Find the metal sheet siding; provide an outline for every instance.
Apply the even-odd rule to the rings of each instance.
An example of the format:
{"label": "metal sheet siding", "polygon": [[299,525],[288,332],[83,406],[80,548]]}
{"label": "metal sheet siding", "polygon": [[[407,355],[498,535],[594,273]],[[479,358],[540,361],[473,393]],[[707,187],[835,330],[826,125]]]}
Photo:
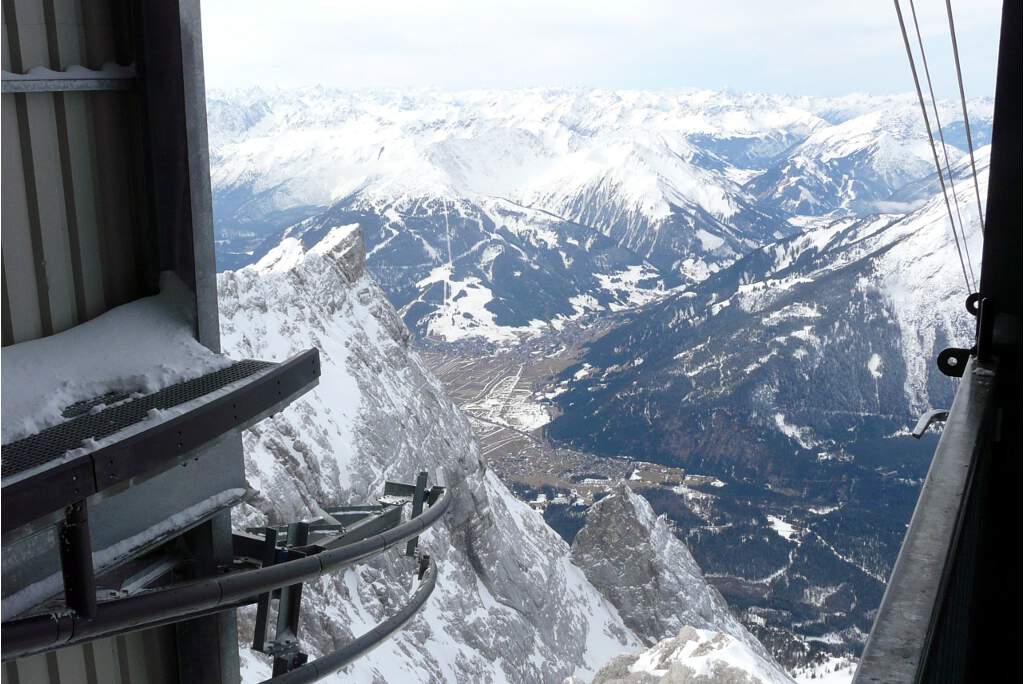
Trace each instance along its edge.
{"label": "metal sheet siding", "polygon": [[46,653],[30,656],[2,664],[2,684],[175,684],[179,683],[178,652],[174,625],[103,639]]}
{"label": "metal sheet siding", "polygon": [[[144,165],[138,95],[135,91],[116,92],[6,93],[2,95],[2,138],[3,346],[63,331],[113,307],[156,291],[156,252],[142,205]],[[75,64],[97,69],[109,62],[131,63],[133,43],[128,6],[117,1],[80,3],[69,0],[3,0],[3,68],[21,74],[38,65],[61,71]]]}

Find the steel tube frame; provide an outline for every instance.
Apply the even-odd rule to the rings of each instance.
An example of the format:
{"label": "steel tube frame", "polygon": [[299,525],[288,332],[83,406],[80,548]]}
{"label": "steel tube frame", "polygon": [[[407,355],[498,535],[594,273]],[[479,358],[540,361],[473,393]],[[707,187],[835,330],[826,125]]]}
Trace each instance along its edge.
{"label": "steel tube frame", "polygon": [[419,535],[442,516],[450,505],[451,495],[447,492],[420,516],[409,520],[392,529],[348,545],[267,567],[198,581],[145,593],[100,604],[94,618],[89,619],[62,611],[23,618],[3,623],[2,660],[6,661],[39,652],[93,640],[121,632],[138,630],[191,618],[197,614],[231,609],[242,603],[254,603],[258,595],[280,587],[314,579],[326,573],[367,558]]}
{"label": "steel tube frame", "polygon": [[287,673],[265,680],[262,684],[306,684],[317,681],[337,671],[359,657],[369,652],[402,627],[413,617],[431,595],[436,585],[437,571],[435,562],[431,559],[428,567],[413,598],[397,613],[337,651],[299,667]]}

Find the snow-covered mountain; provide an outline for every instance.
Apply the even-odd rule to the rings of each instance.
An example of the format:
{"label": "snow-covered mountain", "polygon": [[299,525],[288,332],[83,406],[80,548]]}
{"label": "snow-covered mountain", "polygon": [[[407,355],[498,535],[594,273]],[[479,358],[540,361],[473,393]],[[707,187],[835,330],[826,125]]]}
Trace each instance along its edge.
{"label": "snow-covered mountain", "polygon": [[[357,226],[336,226],[311,246],[287,237],[257,264],[218,276],[223,348],[235,355],[279,360],[313,344],[321,350],[322,374],[319,387],[281,413],[249,430],[244,437],[247,480],[260,494],[251,507],[236,511],[239,526],[316,517],[322,502],[357,503],[375,499],[386,479],[411,480],[420,469],[449,488],[454,500],[443,522],[420,541],[439,564],[439,584],[427,607],[407,628],[335,679],[363,681],[557,682],[568,676],[588,678],[613,655],[641,649],[641,641],[571,559],[569,547],[544,523],[540,515],[514,498],[481,459],[468,424],[410,347],[410,334],[365,269],[365,250]],[[412,560],[396,552],[310,584],[304,590],[300,638],[313,654],[329,651],[383,619],[408,596],[412,582]],[[256,681],[270,674],[268,664],[244,647],[252,617],[242,616],[245,681]],[[692,592],[709,591],[696,576]],[[672,557],[657,561],[671,569]]]}
{"label": "snow-covered mountain", "polygon": [[[277,354],[322,341],[338,378],[271,430],[251,436],[252,476],[268,494],[262,511],[283,518],[311,513],[317,496],[357,500],[424,457],[434,476],[470,484],[459,529],[447,529],[460,579],[483,588],[464,600],[465,614],[482,615],[491,604],[514,606],[501,620],[416,628],[434,652],[431,677],[532,679],[538,672],[587,676],[604,663],[594,638],[635,655],[639,643],[668,638],[660,654],[756,647],[722,621],[663,606],[694,573],[658,530],[676,533],[746,627],[794,674],[846,673],[868,630],[935,442],[908,440],[906,428],[921,408],[947,404],[954,384],[929,365],[936,352],[969,334],[973,324],[963,308],[964,289],[916,100],[911,96],[814,98],[707,92],[513,91],[358,93],[312,89],[209,94],[219,265],[243,270],[222,275],[226,338],[240,345],[280,344],[243,353]],[[569,555],[480,463],[467,429],[447,420],[453,409],[410,348],[414,336],[482,357],[478,344],[540,355],[608,330],[551,386],[529,393],[557,405],[530,407],[554,418],[541,435],[579,452],[664,464],[687,477],[633,489],[674,525],[652,528],[624,509],[609,519],[643,534],[636,543],[661,559],[639,573],[616,548],[604,548],[605,566],[578,544]],[[946,140],[975,269],[981,248],[957,108],[940,102]],[[355,592],[341,610],[346,619],[373,614],[405,589],[385,563],[378,566],[382,604]],[[547,605],[554,595],[533,585],[574,586],[605,637],[567,627],[585,614]],[[355,254],[338,227],[357,224],[366,241],[366,267],[381,288],[347,260]],[[969,102],[976,148],[991,135],[991,100]],[[527,570],[502,549],[518,534],[533,538]],[[386,663],[411,663],[412,643],[398,641]],[[326,273],[332,258],[347,275],[334,292]],[[615,536],[597,503],[590,526]],[[505,633],[532,644],[509,654]],[[492,522],[483,530],[467,522],[478,515]],[[318,639],[341,639],[321,626]],[[605,514],[627,500],[609,499]]]}
{"label": "snow-covered mountain", "polygon": [[[747,187],[768,205],[788,214],[821,215],[835,212],[863,214],[889,210],[904,197],[899,192],[909,184],[926,176],[934,181],[934,159],[922,123],[916,99],[909,97],[880,100],[875,108],[817,130],[773,162],[764,173],[751,180]],[[939,111],[940,121],[944,121],[945,153],[940,151],[940,159],[944,162],[947,155],[952,165],[965,158],[966,142],[959,106],[951,102],[943,104]],[[976,100],[971,102],[970,117],[982,124],[974,133],[976,147],[989,143],[991,117],[991,101]]]}
{"label": "snow-covered mountain", "polygon": [[[222,268],[233,268],[255,261],[279,241],[280,231],[306,218],[302,231],[359,221],[366,234],[370,268],[415,333],[448,341],[476,337],[503,343],[558,327],[560,321],[648,302],[672,286],[700,281],[756,247],[795,233],[806,221],[791,216],[865,209],[928,172],[915,100],[902,96],[825,99],[698,91],[628,92],[581,90],[350,92],[316,88],[294,91],[209,93],[212,175]],[[983,142],[990,127],[990,101],[972,102],[976,136]],[[956,127],[948,126],[951,159],[960,159]]]}
{"label": "snow-covered mountain", "polygon": [[422,335],[452,343],[472,337],[496,343],[507,343],[545,331],[558,330],[569,321],[592,313],[626,309],[655,299],[666,291],[666,281],[656,269],[594,229],[501,199],[473,203],[467,200],[417,199],[382,209],[369,206],[359,198],[343,201],[284,231],[286,236],[311,246],[334,225],[358,223],[372,248],[368,255],[371,269],[409,327]]}
{"label": "snow-covered mountain", "polygon": [[[956,383],[940,373],[932,361],[943,347],[963,344],[973,336],[974,322],[964,306],[967,292],[941,193],[910,214],[835,219],[754,251],[703,282],[632,313],[628,321],[594,342],[578,364],[566,369],[556,401],[561,415],[548,426],[548,436],[580,450],[658,462],[722,479],[723,486],[690,490],[680,499],[646,491],[658,511],[671,515],[706,573],[741,614],[745,623],[781,658],[797,645],[774,638],[794,626],[814,648],[855,655],[870,626],[935,443],[909,439],[908,428],[924,408],[949,406]],[[968,250],[977,274],[982,233],[975,214],[964,210]],[[956,185],[960,203],[966,210],[975,193],[969,183]],[[979,150],[979,181],[985,194],[988,147]]]}

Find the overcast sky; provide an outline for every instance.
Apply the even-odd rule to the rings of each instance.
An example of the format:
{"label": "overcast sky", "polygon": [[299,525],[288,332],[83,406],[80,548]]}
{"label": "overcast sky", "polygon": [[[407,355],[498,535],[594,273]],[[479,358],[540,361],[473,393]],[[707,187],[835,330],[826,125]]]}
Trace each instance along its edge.
{"label": "overcast sky", "polygon": [[[350,88],[387,87],[436,87],[448,89],[545,86],[656,89],[690,87],[817,95],[906,92],[913,87],[892,1],[882,0],[536,0],[202,0],[207,87],[215,88],[322,85]],[[953,0],[967,95],[991,95],[994,87],[1000,0]],[[944,0],[916,0],[918,13],[938,96],[957,97]],[[909,23],[909,4],[904,0],[904,11]]]}

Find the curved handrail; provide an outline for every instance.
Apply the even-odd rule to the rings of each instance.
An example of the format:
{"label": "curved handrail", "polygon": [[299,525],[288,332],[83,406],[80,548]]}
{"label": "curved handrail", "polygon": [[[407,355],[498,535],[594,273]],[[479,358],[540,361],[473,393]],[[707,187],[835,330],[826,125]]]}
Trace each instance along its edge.
{"label": "curved handrail", "polygon": [[416,592],[410,601],[397,613],[337,651],[301,666],[287,673],[266,680],[260,684],[308,684],[319,680],[335,672],[381,644],[386,639],[406,624],[417,612],[431,595],[435,587],[437,575],[436,565],[432,559]]}
{"label": "curved handrail", "polygon": [[99,604],[95,618],[85,618],[66,610],[23,618],[3,623],[2,660],[6,661],[50,649],[92,640],[128,630],[137,630],[190,618],[197,614],[233,609],[241,601],[280,587],[308,581],[337,568],[357,562],[419,535],[442,516],[450,504],[451,494],[446,491],[434,504],[420,515],[393,528],[348,545],[266,567],[149,591],[133,596]]}

